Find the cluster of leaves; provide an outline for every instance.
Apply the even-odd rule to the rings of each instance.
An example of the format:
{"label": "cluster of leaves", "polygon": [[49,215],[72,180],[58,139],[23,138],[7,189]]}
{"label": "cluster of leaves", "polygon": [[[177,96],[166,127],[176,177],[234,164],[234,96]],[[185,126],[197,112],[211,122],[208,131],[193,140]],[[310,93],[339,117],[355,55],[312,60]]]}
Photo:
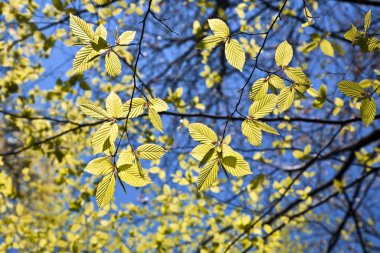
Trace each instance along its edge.
{"label": "cluster of leaves", "polygon": [[152,182],[149,177],[142,167],[139,159],[155,160],[159,159],[165,154],[165,150],[161,147],[155,144],[145,144],[140,146],[135,150],[129,145],[126,150],[122,150],[116,163],[114,163],[118,146],[115,149],[115,144],[118,134],[119,128],[117,123],[124,119],[129,119],[137,117],[144,113],[145,108],[147,108],[149,117],[154,127],[161,131],[163,130],[163,124],[158,112],[166,111],[168,108],[167,104],[162,100],[157,98],[147,101],[141,98],[137,98],[129,100],[123,104],[119,96],[112,91],[106,99],[106,110],[92,104],[82,104],[81,109],[87,115],[93,118],[99,119],[105,121],[102,125],[95,133],[92,138],[92,146],[95,154],[103,152],[106,156],[94,159],[87,166],[85,171],[98,176],[104,176],[97,188],[96,199],[99,207],[102,207],[109,203],[113,196],[114,191],[117,178],[134,187],[142,187]]}
{"label": "cluster of leaves", "polygon": [[351,29],[344,34],[344,38],[352,42],[353,47],[357,46],[358,44],[362,52],[370,52],[377,48],[380,49],[380,45],[379,40],[367,33],[371,23],[371,10],[370,10],[366,13],[364,21],[364,31],[359,31],[355,25],[351,24]]}
{"label": "cluster of leaves", "polygon": [[112,76],[118,76],[121,72],[121,63],[119,57],[113,49],[116,46],[129,46],[135,36],[135,31],[126,31],[119,36],[117,30],[115,30],[115,45],[112,46],[107,43],[107,31],[103,25],[99,25],[94,32],[89,24],[75,15],[70,14],[70,28],[73,33],[80,41],[71,45],[83,46],[77,53],[73,61],[73,68],[74,72],[81,73],[90,68],[100,56],[105,56],[105,68],[108,74]]}
{"label": "cluster of leaves", "polygon": [[213,31],[214,35],[211,35],[204,38],[197,46],[198,49],[212,49],[218,45],[223,43],[225,46],[225,55],[227,60],[229,64],[238,69],[242,72],[245,62],[245,53],[243,48],[237,39],[233,39],[231,33],[230,35],[230,30],[226,23],[219,19],[208,19],[208,23],[211,30]]}
{"label": "cluster of leaves", "polygon": [[193,123],[188,125],[189,132],[192,138],[200,143],[200,145],[196,146],[190,153],[195,159],[199,161],[199,166],[201,169],[197,182],[198,190],[201,191],[208,188],[216,181],[220,166],[222,168],[228,178],[227,172],[234,176],[243,176],[248,174],[252,174],[249,164],[245,161],[244,157],[230,147],[225,139],[219,141],[215,132],[207,126],[201,123]]}
{"label": "cluster of leaves", "polygon": [[355,101],[360,102],[360,112],[362,121],[364,122],[366,126],[372,123],[375,117],[376,113],[376,105],[373,96],[376,92],[380,96],[380,82],[372,82],[371,86],[373,89],[373,91],[369,92],[364,89],[360,84],[352,81],[342,80],[344,81],[339,82],[338,85],[340,91],[347,96],[354,98]]}
{"label": "cluster of leaves", "polygon": [[[262,142],[262,131],[264,131],[278,135],[277,130],[265,123],[257,120],[272,112],[278,103],[278,108],[281,113],[289,109],[293,103],[295,95],[297,93],[300,97],[304,97],[304,93],[311,87],[311,81],[301,69],[288,66],[293,57],[293,50],[291,45],[286,40],[277,47],[275,54],[275,59],[277,66],[281,68],[265,78],[261,78],[255,81],[250,90],[249,96],[253,103],[249,109],[248,117],[242,124],[242,131],[252,145],[260,146]],[[290,86],[286,86],[283,78],[277,73],[282,70],[290,80]],[[270,89],[274,94],[267,94]]]}

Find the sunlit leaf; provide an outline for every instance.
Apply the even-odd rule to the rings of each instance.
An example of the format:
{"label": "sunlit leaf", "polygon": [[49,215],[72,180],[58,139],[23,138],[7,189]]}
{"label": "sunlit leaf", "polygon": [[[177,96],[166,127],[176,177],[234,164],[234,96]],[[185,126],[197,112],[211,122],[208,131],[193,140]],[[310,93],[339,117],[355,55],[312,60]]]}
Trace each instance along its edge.
{"label": "sunlit leaf", "polygon": [[125,31],[127,32],[123,32],[119,37],[118,40],[118,44],[122,45],[126,45],[131,44],[131,43],[134,39],[136,32],[134,31]]}
{"label": "sunlit leaf", "polygon": [[241,127],[243,135],[246,137],[250,144],[254,145],[255,146],[260,146],[262,141],[262,133],[259,126],[252,121],[250,120],[244,120]]}
{"label": "sunlit leaf", "polygon": [[288,87],[286,87],[282,89],[279,95],[278,103],[278,107],[281,113],[282,112],[283,112],[290,108],[293,102],[294,98],[294,88]]}
{"label": "sunlit leaf", "polygon": [[105,175],[113,171],[113,165],[109,157],[99,157],[101,158],[96,158],[89,162],[86,167],[85,170],[87,172],[94,175]]}
{"label": "sunlit leaf", "polygon": [[370,10],[366,13],[364,23],[364,28],[366,32],[369,28],[371,23],[371,10]]}
{"label": "sunlit leaf", "polygon": [[201,144],[197,146],[190,152],[191,157],[192,156],[199,161],[201,161],[204,157],[210,150],[210,149],[214,148],[214,145],[212,144]]}
{"label": "sunlit leaf", "polygon": [[249,111],[249,116],[254,118],[257,119],[261,118],[267,115],[273,111],[276,105],[277,101],[277,96],[273,94],[266,94],[261,100],[257,101],[256,101],[250,106]]}
{"label": "sunlit leaf", "polygon": [[360,84],[353,82],[344,80],[338,83],[338,87],[341,92],[347,96],[355,98],[361,98],[366,93],[364,89],[360,86]]}
{"label": "sunlit leaf", "polygon": [[89,42],[94,39],[94,33],[88,24],[83,20],[78,17],[73,15],[70,12],[70,28],[74,35],[76,36],[80,39],[85,42]]}
{"label": "sunlit leaf", "polygon": [[216,181],[219,169],[218,159],[214,159],[206,163],[204,167],[202,168],[198,177],[198,181],[197,186],[198,190],[201,191],[206,189],[209,187]]}
{"label": "sunlit leaf", "polygon": [[208,36],[203,39],[197,44],[196,48],[199,49],[203,50],[204,49],[212,49],[225,40],[224,38],[213,35],[209,35],[211,36]]}
{"label": "sunlit leaf", "polygon": [[320,47],[323,53],[328,56],[333,57],[334,57],[334,49],[332,45],[328,40],[325,39],[320,42]]}
{"label": "sunlit leaf", "polygon": [[148,116],[152,124],[155,128],[161,132],[163,132],[163,124],[160,116],[153,108],[149,108],[148,112]]}
{"label": "sunlit leaf", "polygon": [[121,73],[121,63],[119,58],[114,52],[110,51],[110,52],[106,54],[105,59],[105,66],[107,73],[114,77],[120,75]]}
{"label": "sunlit leaf", "polygon": [[203,144],[212,144],[217,142],[217,136],[213,130],[207,126],[201,123],[193,123],[188,125],[189,132],[192,138],[197,141]]}
{"label": "sunlit leaf", "polygon": [[161,99],[157,98],[156,98],[149,100],[150,104],[151,105],[148,105],[156,111],[156,112],[160,112],[167,111],[169,108],[166,102]]}
{"label": "sunlit leaf", "polygon": [[87,115],[94,118],[100,119],[104,119],[111,118],[111,115],[107,112],[101,108],[97,106],[90,104],[82,104],[81,106],[81,110]]}
{"label": "sunlit leaf", "polygon": [[230,39],[229,38],[225,44],[225,52],[226,58],[229,64],[238,69],[242,72],[245,62],[245,53],[243,48],[239,42],[235,39]]}
{"label": "sunlit leaf", "polygon": [[106,108],[108,113],[112,115],[112,117],[117,118],[122,116],[123,106],[122,102],[120,98],[116,93],[113,92],[112,91],[106,99]]}
{"label": "sunlit leaf", "polygon": [[268,80],[264,78],[259,78],[261,79],[256,80],[254,84],[252,86],[250,91],[249,96],[251,100],[257,101],[261,99],[267,94],[268,88]]}
{"label": "sunlit leaf", "polygon": [[[123,117],[135,118],[143,114],[146,103],[146,100],[142,98],[133,98],[132,101],[132,106],[130,106],[131,104],[131,100],[128,100],[123,106]],[[129,116],[128,114],[129,112]],[[132,109],[129,109],[130,108]]]}
{"label": "sunlit leaf", "polygon": [[210,28],[217,37],[227,38],[230,34],[230,31],[228,27],[225,22],[219,19],[208,19],[208,23],[210,27]]}
{"label": "sunlit leaf", "polygon": [[276,63],[279,67],[283,67],[288,65],[291,61],[293,57],[293,50],[291,45],[285,40],[277,47],[275,54],[275,59]]}
{"label": "sunlit leaf", "polygon": [[94,57],[96,57],[99,53],[96,51],[90,46],[86,46],[82,48],[77,52],[75,57],[73,61],[73,68],[74,72],[78,72],[79,73],[84,72],[84,71],[89,69],[90,67],[94,65]]}
{"label": "sunlit leaf", "polygon": [[155,144],[143,144],[136,149],[136,151],[140,158],[150,160],[154,160],[159,159],[166,153],[164,149],[160,146]]}
{"label": "sunlit leaf", "polygon": [[114,194],[116,182],[115,177],[113,173],[110,173],[103,177],[102,181],[98,184],[96,192],[96,201],[99,208],[101,208],[108,204],[112,199]]}
{"label": "sunlit leaf", "polygon": [[376,106],[373,98],[372,97],[368,97],[364,99],[363,99],[360,106],[360,111],[362,120],[365,124],[367,127],[370,123],[371,124],[375,117],[376,113]]}

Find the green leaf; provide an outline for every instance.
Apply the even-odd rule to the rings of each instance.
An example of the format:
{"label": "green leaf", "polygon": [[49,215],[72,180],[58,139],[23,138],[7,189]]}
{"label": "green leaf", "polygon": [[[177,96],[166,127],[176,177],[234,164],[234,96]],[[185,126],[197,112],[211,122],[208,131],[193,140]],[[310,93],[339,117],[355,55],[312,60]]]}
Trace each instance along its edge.
{"label": "green leaf", "polygon": [[209,161],[217,158],[216,150],[217,149],[213,148],[209,150],[203,157],[199,164],[199,167],[201,167]]}
{"label": "green leaf", "polygon": [[89,45],[82,48],[77,52],[73,61],[73,67],[74,73],[81,73],[93,66],[95,57],[98,55],[98,52],[94,50],[91,46],[90,47]]}
{"label": "green leaf", "polygon": [[148,116],[152,124],[155,128],[161,132],[163,132],[163,124],[161,118],[157,112],[152,108],[149,108],[148,111]]}
{"label": "green leaf", "polygon": [[249,116],[255,118],[253,119],[258,119],[263,117],[267,115],[273,111],[276,105],[277,101],[277,96],[273,94],[266,94],[261,100],[257,101],[256,101],[250,106],[249,111]]}
{"label": "green leaf", "polygon": [[198,177],[198,180],[197,185],[198,191],[201,191],[209,187],[216,181],[219,169],[218,159],[215,159],[210,161],[202,168]]}
{"label": "green leaf", "polygon": [[233,153],[225,153],[223,154],[222,163],[223,166],[231,175],[239,177],[247,175],[252,173],[249,165],[239,153],[234,151]]}
{"label": "green leaf", "polygon": [[334,57],[334,49],[332,45],[328,40],[325,39],[321,41],[320,46],[322,52],[326,55],[332,57]]}
{"label": "green leaf", "polygon": [[101,24],[100,24],[95,31],[95,35],[99,36],[105,40],[106,42],[107,38],[107,31],[105,27]]}
{"label": "green leaf", "polygon": [[347,40],[348,40],[352,42],[356,41],[356,40],[359,36],[359,34],[357,28],[353,25],[351,25],[351,29],[344,34],[344,38]]}
{"label": "green leaf", "polygon": [[369,29],[371,22],[371,10],[370,10],[366,13],[365,17],[364,26],[365,31],[367,31]]}
{"label": "green leaf", "polygon": [[345,80],[342,81],[338,83],[338,87],[341,92],[347,96],[355,98],[359,98],[363,97],[366,93],[364,89],[357,83]]}
{"label": "green leaf", "polygon": [[214,36],[216,35],[210,35],[212,36],[208,36],[203,39],[197,44],[196,48],[202,50],[207,49],[212,49],[218,45],[219,44],[223,42],[224,42],[225,39],[220,37]]}
{"label": "green leaf", "polygon": [[[117,137],[118,127],[116,123],[108,122],[106,122],[96,131],[92,139],[92,146],[94,150],[94,154],[96,154],[104,151],[110,147],[111,144],[112,146]],[[108,140],[110,141],[107,145],[106,141]]]}
{"label": "green leaf", "polygon": [[255,121],[256,125],[258,125],[260,129],[264,131],[272,134],[279,135],[279,134],[276,129],[269,125],[263,122],[259,121]]}
{"label": "green leaf", "polygon": [[[132,101],[132,106],[130,107],[131,103],[131,100],[128,100],[123,106],[123,117],[127,117],[127,114],[130,119],[131,118],[134,118],[139,116],[143,114],[146,103],[146,100],[142,98],[133,98]],[[129,109],[130,108],[131,108],[130,111],[129,115],[128,115]]]}
{"label": "green leaf", "polygon": [[122,165],[124,166],[119,167],[119,171],[118,174],[121,180],[128,184],[129,185],[136,187],[142,187],[152,183],[151,179],[150,179],[145,171],[143,171],[143,177],[141,176],[141,172],[138,167],[137,165],[128,166]]}
{"label": "green leaf", "polygon": [[120,36],[117,41],[117,44],[123,45],[127,45],[131,43],[134,39],[136,32],[134,31],[125,31],[127,32],[123,32]]}
{"label": "green leaf", "polygon": [[201,144],[197,146],[190,152],[190,155],[194,157],[196,160],[201,161],[204,157],[210,150],[214,148],[214,145],[212,144]]}
{"label": "green leaf", "polygon": [[80,39],[85,42],[89,42],[94,39],[94,33],[88,24],[83,20],[78,17],[73,15],[70,12],[70,28],[74,35],[76,36]]}
{"label": "green leaf", "polygon": [[285,40],[277,47],[275,54],[275,59],[276,63],[279,67],[283,67],[288,65],[291,61],[293,56],[293,50],[291,45]]}
{"label": "green leaf", "polygon": [[97,106],[90,104],[82,104],[81,107],[82,112],[91,117],[99,119],[106,119],[111,118],[111,115],[107,112],[101,108]]}
{"label": "green leaf", "polygon": [[165,151],[161,146],[154,144],[144,144],[140,146],[136,149],[138,156],[143,159],[152,160],[160,159],[166,152]]}
{"label": "green leaf", "polygon": [[257,101],[261,99],[267,94],[268,88],[268,82],[266,78],[261,78],[257,80],[256,80],[254,84],[253,84],[249,94],[249,98],[252,100]]}
{"label": "green leaf", "polygon": [[303,69],[299,68],[288,67],[284,69],[284,71],[288,77],[296,83],[301,84],[310,84],[311,82],[310,80],[302,70]]}
{"label": "green leaf", "polygon": [[102,181],[98,184],[96,194],[96,201],[99,208],[101,208],[105,206],[110,202],[113,197],[115,189],[116,182],[115,177],[113,173],[109,173],[109,174],[103,177]]}
{"label": "green leaf", "polygon": [[189,132],[191,136],[194,140],[199,142],[203,144],[215,144],[217,141],[217,136],[213,130],[207,126],[201,123],[193,123],[188,125]]}
{"label": "green leaf", "polygon": [[280,77],[276,75],[270,75],[268,80],[269,84],[270,85],[278,89],[281,89],[285,87],[285,84],[284,80]]}
{"label": "green leaf", "polygon": [[106,109],[109,114],[113,116],[111,117],[117,118],[121,117],[123,112],[123,106],[122,102],[120,98],[116,93],[113,92],[112,91],[106,99]]}
{"label": "green leaf", "polygon": [[226,58],[229,64],[238,69],[242,72],[245,62],[245,53],[240,43],[235,39],[230,38],[226,41],[225,46],[225,52]]}
{"label": "green leaf", "polygon": [[290,108],[293,102],[294,98],[294,89],[290,87],[286,87],[281,90],[278,101],[278,107],[281,113],[282,112],[283,112]]}
{"label": "green leaf", "polygon": [[254,145],[255,146],[260,146],[262,141],[262,133],[259,126],[252,121],[250,120],[244,120],[241,127],[243,135],[246,137],[250,144]]}
{"label": "green leaf", "polygon": [[133,165],[135,160],[135,157],[129,145],[127,150],[123,150],[120,154],[117,162],[117,166],[118,168],[124,165]]}
{"label": "green leaf", "polygon": [[160,112],[167,111],[169,108],[166,102],[161,99],[157,98],[151,100],[149,100],[150,104],[151,105],[148,105],[156,111],[156,112]]}
{"label": "green leaf", "polygon": [[114,52],[110,51],[110,52],[106,54],[105,59],[105,67],[108,74],[115,77],[121,74],[121,63],[119,58]]}
{"label": "green leaf", "polygon": [[95,3],[99,5],[103,5],[107,3],[109,1],[107,0],[94,0]]}
{"label": "green leaf", "polygon": [[94,159],[88,163],[85,169],[85,171],[91,174],[96,175],[105,175],[113,171],[113,165],[109,158],[110,157],[101,157],[99,158]]}
{"label": "green leaf", "polygon": [[368,97],[362,100],[360,107],[360,111],[362,120],[365,124],[367,127],[370,123],[371,124],[375,117],[376,113],[376,106],[373,98],[372,97]]}
{"label": "green leaf", "polygon": [[208,19],[208,23],[210,27],[210,29],[214,32],[215,36],[220,37],[225,39],[230,36],[230,31],[228,27],[225,22],[219,19]]}

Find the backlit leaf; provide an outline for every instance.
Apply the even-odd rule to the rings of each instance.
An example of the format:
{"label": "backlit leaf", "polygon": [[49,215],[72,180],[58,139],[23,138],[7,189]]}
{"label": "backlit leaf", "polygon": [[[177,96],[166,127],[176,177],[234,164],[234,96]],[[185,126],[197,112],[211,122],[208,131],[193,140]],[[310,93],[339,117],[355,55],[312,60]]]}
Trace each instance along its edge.
{"label": "backlit leaf", "polygon": [[122,115],[123,110],[123,106],[122,102],[120,98],[116,93],[113,92],[112,91],[106,99],[106,109],[108,113],[112,115],[112,117],[117,118],[121,117]]}
{"label": "backlit leaf", "polygon": [[121,166],[119,169],[118,176],[119,174],[120,179],[129,185],[136,187],[142,187],[152,183],[151,179],[148,176],[144,170],[143,173],[143,177],[141,176],[141,172],[138,168],[136,164],[131,166]]}
{"label": "backlit leaf", "polygon": [[332,45],[328,40],[325,39],[321,41],[320,46],[322,52],[326,55],[332,57],[334,57],[334,49]]}
{"label": "backlit leaf", "polygon": [[290,108],[293,102],[294,98],[294,88],[288,87],[286,87],[282,89],[279,95],[278,103],[278,107],[281,113],[282,112],[283,112]]}
{"label": "backlit leaf", "polygon": [[105,55],[105,67],[108,74],[115,77],[121,74],[121,65],[119,57],[113,52],[111,51]]}
{"label": "backlit leaf", "polygon": [[244,120],[241,127],[243,135],[246,137],[250,144],[254,145],[255,146],[260,146],[262,141],[262,133],[259,126],[254,123],[253,121],[249,120]]}
{"label": "backlit leaf", "polygon": [[210,28],[217,37],[227,38],[230,34],[230,31],[228,27],[225,22],[219,19],[208,19],[208,23],[210,27]]}
{"label": "backlit leaf", "polygon": [[288,65],[291,61],[293,56],[293,50],[291,45],[285,40],[277,47],[275,54],[275,59],[276,63],[279,67],[283,67]]}
{"label": "backlit leaf", "polygon": [[136,32],[134,31],[125,31],[127,32],[123,32],[119,37],[118,40],[118,44],[125,45],[131,44],[131,43],[134,39]]}
{"label": "backlit leaf", "polygon": [[160,146],[155,144],[144,144],[140,146],[139,146],[136,151],[140,158],[150,160],[154,160],[159,159],[166,153],[164,149]]}
{"label": "backlit leaf", "polygon": [[151,100],[149,100],[150,104],[151,105],[148,105],[156,111],[156,112],[160,112],[167,111],[169,108],[166,102],[161,99],[157,98]]}
{"label": "backlit leaf", "polygon": [[250,99],[256,101],[260,100],[261,99],[267,94],[268,88],[268,83],[267,79],[263,78],[259,78],[261,79],[256,80],[254,84],[253,84],[249,94]]}
{"label": "backlit leaf", "polygon": [[112,199],[114,194],[116,182],[115,177],[113,173],[110,173],[103,177],[102,181],[98,184],[96,192],[96,201],[99,208],[101,208],[107,205]]}
{"label": "backlit leaf", "polygon": [[73,61],[73,69],[75,73],[81,73],[93,66],[94,62],[94,56],[95,58],[98,54],[98,52],[94,50],[91,46],[86,46],[82,48],[77,52],[75,57]]}
{"label": "backlit leaf", "polygon": [[[134,118],[139,116],[143,114],[146,103],[146,100],[142,98],[133,98],[132,101],[132,106],[130,107],[131,103],[131,100],[128,100],[123,106],[123,117]],[[131,108],[130,111],[130,113],[128,108]],[[127,114],[129,113],[129,115]]]}
{"label": "backlit leaf", "polygon": [[152,124],[155,128],[161,132],[163,132],[163,124],[161,118],[157,112],[152,108],[149,108],[148,112],[148,116]]}
{"label": "backlit leaf", "polygon": [[192,138],[197,141],[203,144],[213,144],[217,142],[217,136],[213,130],[207,126],[201,123],[193,123],[188,125],[189,132]]}
{"label": "backlit leaf", "polygon": [[197,146],[190,152],[191,157],[192,156],[199,161],[201,161],[206,154],[210,151],[210,149],[214,148],[214,145],[212,144],[201,144]]}
{"label": "backlit leaf", "polygon": [[369,97],[362,100],[360,107],[360,111],[362,120],[365,124],[367,127],[370,123],[371,124],[375,117],[376,113],[376,106],[373,98],[371,97]]}
{"label": "backlit leaf", "polygon": [[245,62],[245,53],[243,48],[239,42],[235,39],[230,39],[229,38],[225,44],[225,52],[226,58],[229,64],[238,69],[242,72]]}
{"label": "backlit leaf", "polygon": [[360,86],[360,84],[353,82],[344,80],[338,83],[338,87],[341,92],[347,96],[355,98],[361,98],[365,94],[365,90]]}
{"label": "backlit leaf", "polygon": [[109,157],[99,157],[101,158],[96,158],[89,162],[86,167],[85,170],[87,172],[94,175],[105,175],[113,171],[113,165]]}
{"label": "backlit leaf", "polygon": [[370,10],[366,13],[364,23],[364,28],[366,32],[369,28],[371,23],[371,10]]}
{"label": "backlit leaf", "polygon": [[213,35],[209,35],[211,36],[208,36],[203,39],[197,44],[196,48],[199,49],[203,50],[204,49],[212,49],[225,40],[224,38]]}
{"label": "backlit leaf", "polygon": [[256,101],[250,106],[249,111],[249,116],[254,118],[257,119],[261,118],[267,115],[273,111],[276,105],[277,101],[277,96],[273,94],[266,94],[261,100],[257,101]]}
{"label": "backlit leaf", "polygon": [[217,178],[218,173],[219,169],[218,159],[214,159],[206,163],[204,167],[202,168],[198,177],[197,187],[199,191],[201,191],[209,187],[214,183]]}
{"label": "backlit leaf", "polygon": [[94,39],[94,33],[88,24],[83,20],[78,17],[73,15],[70,12],[70,28],[74,35],[76,36],[84,42],[89,42]]}
{"label": "backlit leaf", "polygon": [[94,118],[100,119],[104,119],[111,118],[111,115],[107,112],[101,108],[97,106],[90,104],[82,104],[81,106],[81,110],[87,115]]}

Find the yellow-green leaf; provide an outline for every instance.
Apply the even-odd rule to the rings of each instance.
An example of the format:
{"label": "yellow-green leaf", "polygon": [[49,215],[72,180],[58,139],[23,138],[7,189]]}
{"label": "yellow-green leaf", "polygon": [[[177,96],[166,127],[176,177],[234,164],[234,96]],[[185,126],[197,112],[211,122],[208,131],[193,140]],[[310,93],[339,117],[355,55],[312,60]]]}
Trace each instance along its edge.
{"label": "yellow-green leaf", "polygon": [[255,121],[256,125],[259,126],[260,129],[264,131],[272,134],[279,135],[279,134],[276,129],[269,125],[263,122],[259,121]]}
{"label": "yellow-green leaf", "polygon": [[208,36],[203,39],[197,44],[196,48],[199,49],[203,50],[204,49],[212,49],[225,40],[224,38],[215,36],[216,35],[211,35],[209,36]]}
{"label": "yellow-green leaf", "polygon": [[112,91],[106,99],[106,109],[109,114],[113,116],[111,117],[117,118],[121,117],[123,112],[123,106],[122,102],[120,98],[116,93],[113,92]]}
{"label": "yellow-green leaf", "polygon": [[91,174],[96,175],[105,175],[113,171],[113,165],[109,158],[110,157],[101,157],[99,158],[94,159],[88,163],[85,169],[85,171]]}
{"label": "yellow-green leaf", "polygon": [[364,94],[365,96],[365,90],[357,83],[345,80],[342,81],[338,83],[338,87],[341,92],[347,96],[355,98],[359,98],[363,97]]}
{"label": "yellow-green leaf", "polygon": [[370,123],[371,124],[375,117],[376,113],[376,106],[373,98],[372,97],[368,97],[362,100],[360,107],[361,118],[362,120],[365,124],[367,127]]}
{"label": "yellow-green leaf", "polygon": [[74,73],[81,73],[90,68],[95,63],[94,59],[98,54],[98,52],[94,50],[91,46],[86,46],[82,48],[77,52],[73,61],[73,67]]}
{"label": "yellow-green leaf", "polygon": [[117,166],[118,168],[125,165],[132,165],[134,163],[135,159],[135,157],[130,147],[128,145],[128,149],[121,152],[117,161]]}
{"label": "yellow-green leaf", "polygon": [[94,0],[95,3],[99,5],[103,5],[107,3],[109,1],[107,0]]}
{"label": "yellow-green leaf", "polygon": [[267,115],[273,111],[276,105],[277,101],[277,96],[273,94],[266,94],[261,100],[257,101],[256,101],[250,106],[249,111],[249,116],[254,118],[257,119],[261,118]]}
{"label": "yellow-green leaf", "polygon": [[278,107],[281,113],[282,112],[283,112],[290,108],[293,102],[294,98],[294,94],[295,92],[293,88],[290,87],[286,87],[282,89],[279,95],[278,103]]}
{"label": "yellow-green leaf", "polygon": [[201,123],[193,123],[188,125],[189,132],[192,138],[197,141],[203,144],[213,144],[217,142],[217,136],[213,130],[207,126]]}
{"label": "yellow-green leaf", "polygon": [[140,146],[136,149],[138,156],[143,159],[152,160],[160,159],[166,152],[165,151],[161,146],[154,144],[144,144]]}
{"label": "yellow-green leaf", "polygon": [[111,200],[112,200],[115,189],[116,182],[115,177],[113,173],[110,173],[103,177],[102,181],[98,184],[96,194],[96,201],[99,208],[101,208],[108,204]]}
{"label": "yellow-green leaf", "polygon": [[105,40],[107,39],[107,31],[105,27],[101,24],[96,28],[95,33],[95,35],[99,36]]}
{"label": "yellow-green leaf", "polygon": [[117,43],[121,45],[127,45],[131,43],[134,39],[136,32],[134,31],[125,31],[127,32],[123,32],[118,39]]}
{"label": "yellow-green leaf", "polygon": [[70,28],[74,35],[76,36],[84,42],[89,42],[94,39],[94,33],[88,24],[83,20],[78,17],[73,15],[70,12]]}
{"label": "yellow-green leaf", "polygon": [[254,145],[255,146],[260,146],[262,141],[262,133],[258,125],[256,125],[253,121],[249,120],[244,120],[241,127],[243,135],[246,137],[250,144]]}
{"label": "yellow-green leaf", "polygon": [[291,45],[285,40],[277,47],[275,54],[275,59],[276,63],[279,67],[283,67],[288,65],[291,61],[293,56],[293,50]]}
{"label": "yellow-green leaf", "polygon": [[302,70],[303,69],[299,68],[288,67],[284,69],[284,71],[288,77],[296,83],[301,84],[310,84],[311,82],[310,80]]}
{"label": "yellow-green leaf", "polygon": [[111,129],[111,123],[109,122],[105,122],[107,123],[102,124],[102,126],[97,130],[92,138],[92,146],[95,154],[102,152],[106,149],[104,145],[109,136],[109,133]]}
{"label": "yellow-green leaf", "polygon": [[366,13],[365,17],[364,26],[365,31],[367,31],[369,29],[371,22],[371,10],[370,10]]}
{"label": "yellow-green leaf", "polygon": [[[123,117],[135,118],[143,114],[146,103],[145,99],[141,98],[133,98],[132,101],[132,107],[131,104],[131,100],[128,100],[123,106]],[[130,111],[131,112],[129,112],[129,108],[131,108]],[[129,113],[129,115],[127,114]]]}
{"label": "yellow-green leaf", "polygon": [[326,55],[332,57],[334,57],[334,49],[332,45],[328,40],[325,39],[321,41],[320,46],[322,52]]}
{"label": "yellow-green leaf", "polygon": [[344,38],[352,42],[356,41],[359,36],[359,34],[357,28],[353,25],[351,25],[351,29],[344,34]]}
{"label": "yellow-green leaf", "polygon": [[250,174],[252,174],[249,164],[245,160],[239,153],[234,151],[232,154],[228,154],[227,156],[223,156],[222,160],[222,164],[224,167],[231,175],[239,177],[244,176]]}
{"label": "yellow-green leaf", "polygon": [[148,116],[152,124],[155,128],[161,132],[163,132],[163,124],[161,118],[157,112],[152,108],[149,108],[148,112]]}
{"label": "yellow-green leaf", "polygon": [[121,63],[119,58],[114,52],[110,51],[110,52],[106,54],[105,59],[105,67],[108,74],[115,77],[121,74]]}
{"label": "yellow-green leaf", "polygon": [[225,39],[230,35],[230,31],[228,27],[225,22],[219,19],[208,19],[208,23],[211,29],[217,37],[220,37]]}
{"label": "yellow-green leaf", "polygon": [[152,183],[151,179],[150,179],[145,171],[143,171],[143,178],[141,175],[141,171],[139,170],[137,165],[133,165],[131,166],[121,166],[119,169],[118,176],[119,174],[120,179],[129,185],[136,187],[142,187],[147,185],[148,184]]}
{"label": "yellow-green leaf", "polygon": [[249,98],[252,100],[257,101],[261,99],[267,94],[268,88],[268,80],[265,78],[261,78],[257,80],[256,80],[254,84],[252,86],[249,94]]}
{"label": "yellow-green leaf", "polygon": [[226,40],[225,47],[225,52],[226,58],[229,64],[238,69],[242,72],[245,62],[245,53],[243,48],[239,42],[235,39],[230,39]]}
{"label": "yellow-green leaf", "polygon": [[283,79],[280,77],[276,75],[271,75],[268,80],[269,84],[274,87],[278,89],[281,89],[285,87],[285,83]]}
{"label": "yellow-green leaf", "polygon": [[202,168],[198,177],[197,187],[199,191],[201,191],[209,187],[214,183],[217,178],[218,173],[219,169],[218,159],[214,159],[206,163],[204,167]]}
{"label": "yellow-green leaf", "polygon": [[154,99],[150,100],[149,99],[150,104],[149,106],[155,110],[157,112],[167,111],[169,108],[166,102],[161,99],[157,98]]}
{"label": "yellow-green leaf", "polygon": [[99,119],[104,119],[111,118],[111,115],[107,112],[101,108],[97,106],[90,104],[82,104],[81,107],[82,112],[91,117]]}
{"label": "yellow-green leaf", "polygon": [[214,146],[213,144],[201,144],[197,146],[190,152],[190,155],[194,157],[196,160],[201,161],[204,157]]}

